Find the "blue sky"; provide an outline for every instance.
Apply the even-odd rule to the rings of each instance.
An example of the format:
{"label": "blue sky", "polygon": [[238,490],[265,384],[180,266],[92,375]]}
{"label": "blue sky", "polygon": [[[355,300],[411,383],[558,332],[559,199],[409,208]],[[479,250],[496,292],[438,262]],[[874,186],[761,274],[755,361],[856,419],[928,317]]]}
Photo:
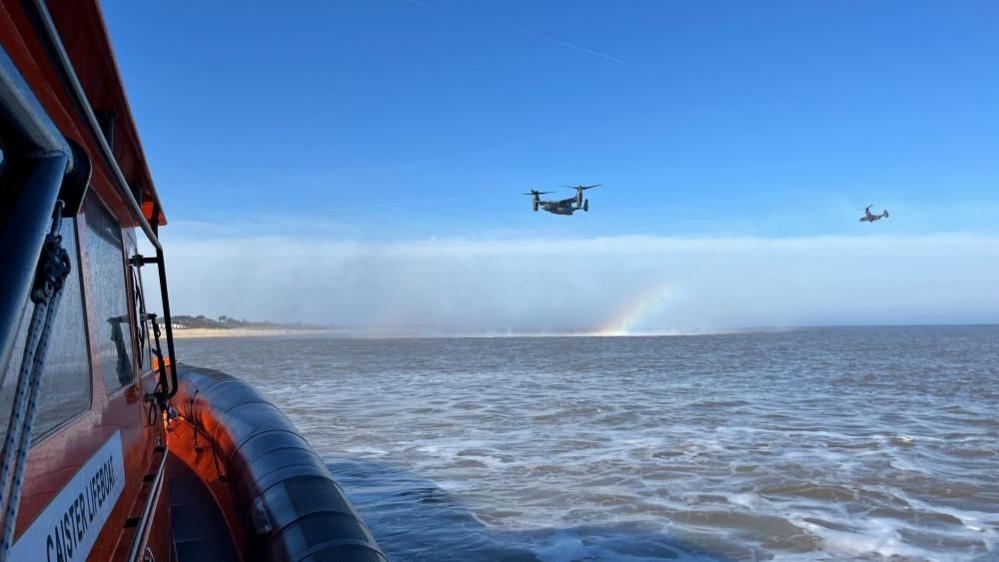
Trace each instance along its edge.
{"label": "blue sky", "polygon": [[[278,237],[287,245],[314,239],[377,245],[441,239],[580,241],[633,236],[786,239],[865,236],[925,237],[939,234],[995,232],[999,211],[999,73],[997,69],[999,2],[784,2],[359,0],[330,2],[131,2],[108,0],[102,4],[154,178],[172,222],[166,238],[207,244],[218,238]],[[591,193],[591,213],[569,218],[531,212],[526,187],[553,188],[582,181],[607,185]],[[891,208],[892,220],[863,226],[856,221],[864,205]],[[260,310],[260,314],[299,319],[304,315]],[[215,310],[226,314],[247,304],[233,302]],[[941,280],[939,291],[970,290]],[[524,278],[537,273],[522,263]]]}
{"label": "blue sky", "polygon": [[[206,221],[302,218],[352,228],[352,236],[396,238],[511,230],[575,235],[739,232],[780,235],[855,231],[854,212],[870,203],[895,207],[898,219],[885,229],[927,231],[961,226],[924,216],[927,210],[968,208],[971,229],[993,225],[999,172],[999,73],[997,69],[999,5],[994,2],[635,2],[591,1],[495,2],[378,0],[299,3],[193,2],[140,3],[115,0],[103,4],[119,62],[156,181],[172,219]],[[523,192],[527,186],[556,187],[577,182],[602,182],[609,188],[593,194],[594,213],[580,221],[532,214]]]}

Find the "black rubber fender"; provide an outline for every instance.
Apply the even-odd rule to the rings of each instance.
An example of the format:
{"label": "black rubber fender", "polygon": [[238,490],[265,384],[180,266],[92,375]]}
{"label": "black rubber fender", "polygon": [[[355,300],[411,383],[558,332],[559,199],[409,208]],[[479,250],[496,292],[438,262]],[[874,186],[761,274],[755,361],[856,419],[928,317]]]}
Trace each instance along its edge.
{"label": "black rubber fender", "polygon": [[320,457],[280,410],[261,396],[251,385],[222,372],[183,365],[178,365],[179,389],[172,402],[186,422],[196,425],[209,442],[227,479],[234,505],[244,527],[233,535],[244,537],[244,552],[248,561],[286,562],[388,562],[385,556]]}

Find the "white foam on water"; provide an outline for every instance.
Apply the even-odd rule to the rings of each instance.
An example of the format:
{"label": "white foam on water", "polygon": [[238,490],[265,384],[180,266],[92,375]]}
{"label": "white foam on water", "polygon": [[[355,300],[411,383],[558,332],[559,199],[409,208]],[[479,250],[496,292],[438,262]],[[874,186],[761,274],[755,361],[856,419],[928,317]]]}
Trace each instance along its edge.
{"label": "white foam on water", "polygon": [[999,521],[999,506],[996,506],[996,512],[985,512],[959,509],[947,506],[934,505],[910,497],[906,499],[912,506],[925,511],[935,512],[951,516],[959,520],[964,527],[974,535],[981,538],[989,552],[996,552],[999,548],[999,528],[991,525]]}
{"label": "white foam on water", "polygon": [[629,553],[627,547],[621,547],[621,543],[626,543],[635,538],[624,534],[612,536],[585,537],[577,533],[557,532],[546,543],[532,548],[532,552],[539,562],[659,562],[666,560],[677,562],[718,562],[716,557],[683,551],[663,546],[661,551],[644,554]]}
{"label": "white foam on water", "polygon": [[727,500],[731,503],[742,506],[751,510],[755,509],[763,503],[771,503],[755,494],[751,493],[738,493],[736,494],[730,494],[726,496]]}
{"label": "white foam on water", "polygon": [[858,533],[839,531],[795,517],[791,519],[798,526],[821,538],[828,552],[835,555],[855,557],[877,555],[886,558],[897,556],[914,557],[926,554],[922,549],[907,546],[900,535],[898,526],[875,520],[867,520],[863,522],[864,530]]}
{"label": "white foam on water", "polygon": [[[674,553],[682,561],[761,559],[788,562],[998,561],[999,506],[995,503],[999,457],[961,454],[963,449],[994,448],[995,426],[968,423],[951,413],[953,403],[987,417],[999,392],[999,353],[993,352],[999,329],[983,328],[981,337],[940,338],[943,331],[841,330],[700,338],[593,340],[512,340],[338,341],[297,347],[294,339],[277,342],[181,342],[185,362],[224,369],[239,362],[242,375],[285,411],[322,455],[355,461],[350,478],[366,491],[356,503],[391,556],[399,560],[435,560],[428,552],[458,550],[475,562],[504,558],[497,544],[546,562],[657,560]],[[463,550],[470,535],[482,539],[474,552]]]}

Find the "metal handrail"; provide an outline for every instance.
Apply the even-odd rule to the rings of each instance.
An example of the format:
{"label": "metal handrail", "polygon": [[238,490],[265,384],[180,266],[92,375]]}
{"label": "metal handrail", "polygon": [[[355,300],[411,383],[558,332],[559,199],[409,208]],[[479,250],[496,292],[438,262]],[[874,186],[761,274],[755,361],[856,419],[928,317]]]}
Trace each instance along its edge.
{"label": "metal handrail", "polygon": [[135,536],[129,550],[126,560],[130,562],[138,562],[142,548],[146,545],[151,523],[154,515],[153,511],[158,502],[162,500],[161,495],[165,471],[165,465],[168,454],[165,449],[160,452],[161,458],[159,463],[141,514],[140,519],[136,527]]}
{"label": "metal handrail", "polygon": [[164,253],[156,232],[147,221],[126,180],[105,138],[95,114],[83,90],[45,4],[42,0],[28,0],[22,3],[37,34],[40,38],[52,64],[76,108],[86,121],[88,132],[96,144],[117,188],[125,202],[129,205],[139,225],[155,248],[158,269],[166,337],[172,375],[176,380],[176,361],[166,278]]}

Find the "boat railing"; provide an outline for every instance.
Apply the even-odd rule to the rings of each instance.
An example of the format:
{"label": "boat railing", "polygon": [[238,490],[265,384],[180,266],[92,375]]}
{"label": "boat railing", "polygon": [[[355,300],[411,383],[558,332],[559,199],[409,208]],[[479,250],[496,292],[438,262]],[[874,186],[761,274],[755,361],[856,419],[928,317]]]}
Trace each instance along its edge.
{"label": "boat railing", "polygon": [[[165,337],[172,381],[177,382],[176,363],[164,252],[158,237],[157,228],[147,220],[112,151],[110,135],[106,135],[95,112],[91,106],[65,49],[49,12],[42,0],[28,0],[23,3],[24,9],[45,49],[51,64],[74,106],[84,122],[89,139],[97,148],[100,158],[120,196],[130,208],[131,218],[142,231],[155,250],[155,258],[146,258],[145,263],[157,265]],[[48,123],[45,129],[38,132],[48,132],[48,138],[55,142],[62,137],[46,115]],[[161,210],[155,200],[152,214],[153,224],[158,224]],[[0,351],[5,351],[9,343],[3,340],[9,335],[0,331]],[[176,391],[176,384],[172,385],[170,397]],[[10,324],[4,324],[0,329],[5,331]],[[37,108],[44,116],[44,112],[36,101]],[[7,320],[7,316],[0,316],[0,322]],[[40,251],[41,236],[38,241]]]}

